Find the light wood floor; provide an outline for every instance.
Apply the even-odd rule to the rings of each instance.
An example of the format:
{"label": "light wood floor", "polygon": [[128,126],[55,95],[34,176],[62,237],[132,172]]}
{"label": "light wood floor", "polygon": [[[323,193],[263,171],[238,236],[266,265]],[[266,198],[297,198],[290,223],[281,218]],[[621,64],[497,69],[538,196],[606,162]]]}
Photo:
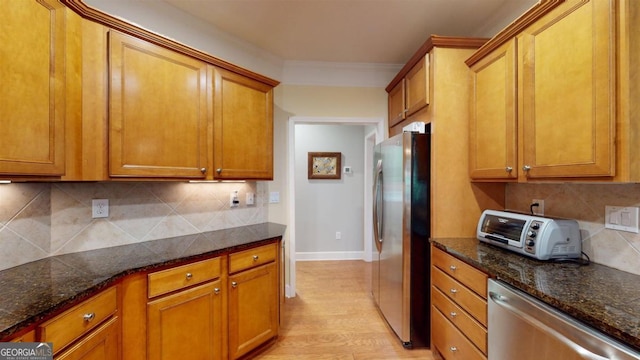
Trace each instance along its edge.
{"label": "light wood floor", "polygon": [[370,286],[369,281],[370,263],[359,261],[323,261],[319,262],[297,262],[297,297],[286,300],[282,313],[282,320],[278,342],[255,358],[260,360],[285,359],[385,360],[398,359],[434,359],[428,349],[405,350],[378,312],[369,293]]}

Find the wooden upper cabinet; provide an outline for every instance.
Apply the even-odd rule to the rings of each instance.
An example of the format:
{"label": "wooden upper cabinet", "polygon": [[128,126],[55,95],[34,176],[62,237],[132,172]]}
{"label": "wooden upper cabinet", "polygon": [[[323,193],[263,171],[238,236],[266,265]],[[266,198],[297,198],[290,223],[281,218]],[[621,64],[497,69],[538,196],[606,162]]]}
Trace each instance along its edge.
{"label": "wooden upper cabinet", "polygon": [[[526,181],[540,179],[613,179],[616,174],[616,46],[615,9],[614,0],[569,0],[562,2],[541,2],[488,43],[504,41],[502,45],[490,51],[491,47],[482,48],[467,61],[472,71],[474,94],[470,127],[471,178],[478,180],[511,180]],[[515,59],[516,68],[514,72],[512,59]],[[517,148],[517,162],[513,157]]]}
{"label": "wooden upper cabinet", "polygon": [[405,103],[405,79],[403,79],[395,85],[388,93],[388,127],[390,128],[394,126],[402,121],[406,118]]}
{"label": "wooden upper cabinet", "polygon": [[405,93],[406,91],[405,103],[407,116],[409,117],[429,104],[429,77],[430,73],[429,68],[429,54],[426,54],[407,74],[405,78]]}
{"label": "wooden upper cabinet", "polygon": [[402,79],[390,89],[388,89],[388,107],[389,117],[388,124],[389,128],[393,127],[425,107],[429,104],[429,54],[427,53],[410,69]]}
{"label": "wooden upper cabinet", "polygon": [[273,91],[272,86],[217,67],[210,67],[213,74],[213,113],[213,143],[214,147],[213,154],[214,179],[273,180]]}
{"label": "wooden upper cabinet", "polygon": [[522,121],[522,165],[528,178],[614,176],[615,172],[615,95],[615,33],[612,1],[585,0],[574,0],[563,3],[517,36],[519,58],[518,69],[519,115]]}
{"label": "wooden upper cabinet", "polygon": [[109,103],[109,165],[111,177],[149,177],[204,178],[207,170],[207,64],[191,57],[157,46],[145,41],[112,30],[109,35],[109,74],[110,78]]}
{"label": "wooden upper cabinet", "polygon": [[0,174],[21,175],[59,176],[65,173],[64,133],[65,119],[65,53],[66,49],[65,8],[55,0],[32,1],[4,1],[0,17],[0,41],[2,52],[0,59],[0,126]]}
{"label": "wooden upper cabinet", "polygon": [[470,145],[469,160],[471,177],[477,179],[489,178],[494,179],[518,179],[517,150],[516,77],[516,58],[515,39],[512,39],[475,64],[471,67],[472,83],[472,103],[469,127]]}

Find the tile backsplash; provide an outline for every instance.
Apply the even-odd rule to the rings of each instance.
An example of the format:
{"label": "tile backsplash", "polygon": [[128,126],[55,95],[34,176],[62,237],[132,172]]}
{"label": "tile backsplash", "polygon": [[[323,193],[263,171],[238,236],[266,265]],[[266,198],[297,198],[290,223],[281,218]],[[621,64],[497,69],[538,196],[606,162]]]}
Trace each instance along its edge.
{"label": "tile backsplash", "polygon": [[591,261],[624,271],[640,275],[640,234],[613,230],[605,229],[605,205],[624,206],[640,206],[640,184],[508,184],[506,188],[506,209],[528,212],[531,199],[543,199],[545,203],[545,216],[553,216],[576,219],[580,225],[584,252],[590,257]]}
{"label": "tile backsplash", "polygon": [[[0,186],[0,270],[50,256],[152,240],[259,223],[267,221],[266,184],[258,182],[206,183],[157,182],[106,182],[102,183],[14,183]],[[91,208],[92,199],[109,199],[109,218],[93,219]],[[236,208],[229,208],[229,196],[232,191],[238,191],[241,204]],[[245,206],[245,195],[248,191],[255,193],[255,205]]]}

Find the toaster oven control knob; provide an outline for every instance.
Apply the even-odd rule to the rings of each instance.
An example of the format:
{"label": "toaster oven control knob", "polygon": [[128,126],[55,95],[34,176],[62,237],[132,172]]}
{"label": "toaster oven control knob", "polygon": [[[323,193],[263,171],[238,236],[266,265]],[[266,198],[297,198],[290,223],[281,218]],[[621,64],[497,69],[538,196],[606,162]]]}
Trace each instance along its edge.
{"label": "toaster oven control knob", "polygon": [[535,222],[533,224],[532,222],[531,228],[535,230],[539,229],[540,225],[539,223]]}
{"label": "toaster oven control knob", "polygon": [[527,234],[527,236],[531,238],[535,238],[537,234],[535,231],[531,230],[529,230]]}
{"label": "toaster oven control knob", "polygon": [[531,240],[528,240],[526,244],[527,246],[532,247],[535,245],[535,241]]}

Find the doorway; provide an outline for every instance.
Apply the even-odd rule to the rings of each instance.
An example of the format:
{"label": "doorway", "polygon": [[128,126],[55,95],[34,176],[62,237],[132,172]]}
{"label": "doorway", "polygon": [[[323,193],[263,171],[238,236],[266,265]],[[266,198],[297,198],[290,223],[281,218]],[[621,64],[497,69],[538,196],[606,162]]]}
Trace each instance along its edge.
{"label": "doorway", "polygon": [[289,118],[288,131],[288,163],[287,175],[289,187],[288,205],[289,211],[288,221],[289,227],[289,242],[285,249],[285,260],[288,266],[288,273],[286,277],[286,297],[295,297],[296,291],[296,251],[296,195],[295,176],[296,170],[295,153],[296,125],[349,125],[370,126],[371,130],[364,134],[364,165],[364,185],[362,190],[364,194],[363,219],[363,252],[362,259],[370,262],[371,246],[371,221],[370,217],[371,209],[370,191],[372,180],[372,150],[375,143],[382,141],[384,134],[384,118],[349,118],[327,117],[301,117],[295,116]]}

